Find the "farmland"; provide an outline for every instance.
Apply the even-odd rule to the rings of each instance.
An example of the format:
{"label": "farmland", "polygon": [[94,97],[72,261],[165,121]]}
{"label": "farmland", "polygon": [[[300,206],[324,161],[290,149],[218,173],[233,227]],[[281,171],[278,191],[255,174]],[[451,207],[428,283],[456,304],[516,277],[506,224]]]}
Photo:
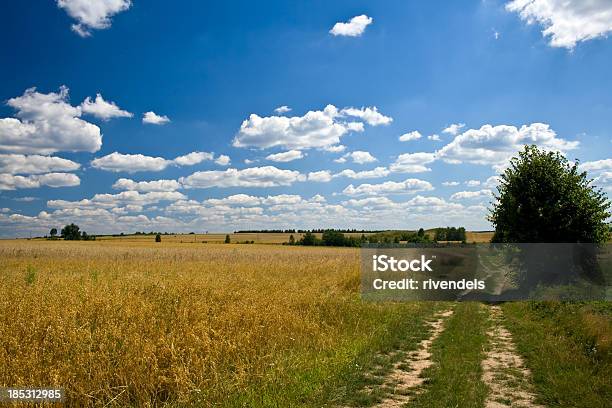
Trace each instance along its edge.
{"label": "farmland", "polygon": [[[402,403],[418,406],[482,406],[499,392],[504,395],[529,395],[533,402],[556,406],[604,406],[610,391],[610,312],[608,304],[566,306],[563,310],[548,305],[508,304],[495,312],[486,305],[468,302],[459,304],[439,302],[370,303],[359,300],[359,249],[349,248],[249,245],[181,242],[180,236],[155,244],[150,235],[145,242],[123,238],[83,242],[27,240],[0,240],[0,385],[46,385],[66,388],[68,406],[308,406],[367,406]],[[518,394],[488,380],[501,374],[485,364],[496,342],[489,339],[501,323],[514,335],[514,343],[502,352],[523,355],[531,379]],[[424,362],[417,376],[409,370],[415,360]],[[580,390],[568,389],[570,379]]]}

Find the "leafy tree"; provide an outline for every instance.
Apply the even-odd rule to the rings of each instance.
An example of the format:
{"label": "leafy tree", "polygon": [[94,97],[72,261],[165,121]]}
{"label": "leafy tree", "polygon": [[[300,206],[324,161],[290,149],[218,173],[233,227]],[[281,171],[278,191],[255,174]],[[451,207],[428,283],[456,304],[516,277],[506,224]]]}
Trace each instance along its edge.
{"label": "leafy tree", "polygon": [[61,236],[66,240],[80,240],[81,236],[78,225],[77,225],[73,223],[70,224],[65,226],[61,231]]}
{"label": "leafy tree", "polygon": [[548,152],[540,150],[535,146],[526,146],[519,156],[511,159],[509,168],[502,174],[489,219],[495,227],[493,242],[557,243],[562,242],[601,243],[607,241],[610,235],[606,221],[610,216],[610,202],[602,191],[593,187],[585,172],[579,172],[577,164],[572,164],[558,152]]}
{"label": "leafy tree", "polygon": [[417,233],[418,238],[419,237],[423,237],[425,236],[425,232],[423,228],[420,228]]}
{"label": "leafy tree", "polygon": [[322,235],[322,240],[324,245],[329,246],[345,246],[345,237],[343,233],[333,230],[325,230]]}
{"label": "leafy tree", "polygon": [[292,233],[289,238],[289,243],[290,245],[294,245],[295,243],[295,239]]}
{"label": "leafy tree", "polygon": [[155,237],[155,242],[160,243],[161,241],[161,234],[159,233],[157,233]]}
{"label": "leafy tree", "polygon": [[305,246],[313,246],[317,244],[317,239],[315,235],[310,232],[306,232],[302,238],[301,240],[301,244]]}
{"label": "leafy tree", "polygon": [[50,236],[53,238],[55,238],[57,235],[57,228],[51,228],[50,232]]}
{"label": "leafy tree", "polygon": [[231,242],[229,234],[226,234],[225,240],[224,242],[225,244],[229,244]]}

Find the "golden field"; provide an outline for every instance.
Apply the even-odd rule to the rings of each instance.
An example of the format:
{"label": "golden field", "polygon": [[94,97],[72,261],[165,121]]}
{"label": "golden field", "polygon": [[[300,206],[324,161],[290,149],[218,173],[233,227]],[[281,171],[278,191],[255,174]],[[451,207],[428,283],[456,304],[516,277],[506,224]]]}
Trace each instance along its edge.
{"label": "golden field", "polygon": [[359,251],[351,248],[316,248],[263,245],[209,245],[166,242],[156,244],[150,239],[146,243],[117,240],[86,242],[44,241],[0,241],[0,386],[56,386],[66,388],[68,406],[178,406],[194,404],[203,406],[287,406],[294,400],[313,407],[332,394],[337,381],[358,369],[355,362],[381,348],[405,322],[434,311],[435,304],[374,304],[359,301]]}

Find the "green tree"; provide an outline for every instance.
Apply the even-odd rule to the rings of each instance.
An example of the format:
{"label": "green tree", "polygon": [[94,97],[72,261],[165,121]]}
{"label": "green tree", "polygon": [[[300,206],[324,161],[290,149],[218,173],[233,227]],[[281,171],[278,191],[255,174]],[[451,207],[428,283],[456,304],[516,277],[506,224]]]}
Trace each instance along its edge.
{"label": "green tree", "polygon": [[155,237],[155,241],[156,243],[160,243],[161,241],[161,234],[159,233],[157,233]]}
{"label": "green tree", "polygon": [[66,240],[80,240],[81,236],[78,225],[77,225],[73,223],[70,224],[65,226],[61,231],[61,236]]}
{"label": "green tree", "polygon": [[329,246],[345,246],[345,235],[340,232],[333,230],[325,230],[322,234],[322,240],[324,245]]}
{"label": "green tree", "polygon": [[50,232],[50,236],[53,238],[55,238],[57,235],[57,228],[51,228]]}
{"label": "green tree", "polygon": [[593,187],[585,172],[578,171],[578,164],[572,164],[558,152],[549,152],[540,150],[535,146],[526,146],[524,150],[510,161],[510,165],[501,176],[494,203],[490,211],[489,219],[496,229],[492,242],[557,243],[599,243],[606,242],[609,237],[609,228],[606,221],[610,216],[610,202],[602,191]]}
{"label": "green tree", "polygon": [[307,246],[312,246],[316,245],[317,241],[316,237],[311,232],[307,231],[304,235],[301,240],[302,245]]}
{"label": "green tree", "polygon": [[295,239],[292,233],[289,238],[289,243],[290,245],[294,245],[295,243]]}
{"label": "green tree", "polygon": [[423,237],[425,236],[425,232],[423,228],[420,228],[417,233],[418,238],[419,237]]}
{"label": "green tree", "polygon": [[229,244],[231,242],[229,234],[226,234],[226,236],[224,242],[225,244]]}

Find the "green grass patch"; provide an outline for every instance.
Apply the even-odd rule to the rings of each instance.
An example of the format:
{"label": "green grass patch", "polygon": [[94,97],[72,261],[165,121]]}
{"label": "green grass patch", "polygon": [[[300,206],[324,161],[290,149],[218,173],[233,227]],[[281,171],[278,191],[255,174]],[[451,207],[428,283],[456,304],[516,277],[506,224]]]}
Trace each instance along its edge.
{"label": "green grass patch", "polygon": [[481,381],[482,375],[481,362],[483,358],[483,349],[486,345],[486,337],[487,317],[486,310],[478,303],[466,302],[460,304],[455,308],[455,312],[445,324],[445,329],[432,345],[432,356],[433,366],[424,371],[424,375],[429,379],[425,387],[425,391],[417,396],[408,406],[423,407],[483,407],[489,388]]}
{"label": "green grass patch", "polygon": [[512,333],[518,350],[525,358],[526,364],[532,372],[534,385],[543,403],[550,407],[609,407],[612,400],[612,361],[609,348],[611,307],[609,302],[575,303],[547,302],[532,302],[528,303],[508,303],[503,306],[508,328]]}

